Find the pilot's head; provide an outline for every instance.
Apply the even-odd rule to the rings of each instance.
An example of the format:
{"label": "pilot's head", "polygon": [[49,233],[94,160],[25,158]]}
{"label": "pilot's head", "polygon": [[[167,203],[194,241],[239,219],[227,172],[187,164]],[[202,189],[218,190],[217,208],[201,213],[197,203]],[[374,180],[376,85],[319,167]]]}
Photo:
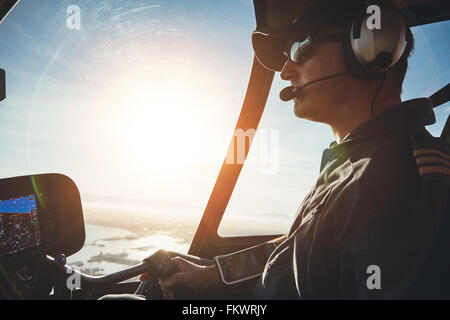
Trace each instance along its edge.
{"label": "pilot's head", "polygon": [[[266,31],[254,33],[253,40],[256,55],[262,64],[275,71],[281,71],[281,79],[288,81],[295,88],[290,96],[294,101],[294,112],[298,117],[333,125],[341,120],[353,117],[357,122],[371,117],[371,102],[378,91],[374,114],[378,114],[386,109],[399,103],[403,82],[408,64],[407,60],[413,48],[414,43],[411,31],[405,24],[402,16],[395,8],[379,6],[370,9],[361,1],[322,1],[314,1],[306,11],[292,23],[299,32],[289,30],[284,37],[278,34],[272,35]],[[263,48],[269,49],[265,41],[271,41],[270,50],[275,50],[279,53],[260,54]]]}

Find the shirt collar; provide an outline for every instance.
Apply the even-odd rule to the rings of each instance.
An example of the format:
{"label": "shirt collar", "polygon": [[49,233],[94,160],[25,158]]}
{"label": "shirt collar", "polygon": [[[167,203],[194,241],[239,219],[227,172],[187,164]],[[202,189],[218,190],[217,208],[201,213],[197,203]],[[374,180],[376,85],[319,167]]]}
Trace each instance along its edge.
{"label": "shirt collar", "polygon": [[362,124],[356,128],[345,137],[341,143],[347,142],[353,140],[359,140],[382,134],[395,134],[403,132],[407,132],[427,125],[434,124],[436,121],[433,109],[433,103],[431,99],[425,98],[420,98],[403,102],[403,103],[386,111],[380,115]]}
{"label": "shirt collar", "polygon": [[330,148],[324,150],[322,158],[321,171],[328,162],[342,154],[349,153],[353,145],[364,140],[375,136],[386,135],[391,135],[410,131],[432,124],[436,121],[433,109],[433,104],[431,100],[426,98],[420,98],[407,101],[386,111],[380,115],[360,125],[347,135],[339,145],[335,140],[330,144]]}

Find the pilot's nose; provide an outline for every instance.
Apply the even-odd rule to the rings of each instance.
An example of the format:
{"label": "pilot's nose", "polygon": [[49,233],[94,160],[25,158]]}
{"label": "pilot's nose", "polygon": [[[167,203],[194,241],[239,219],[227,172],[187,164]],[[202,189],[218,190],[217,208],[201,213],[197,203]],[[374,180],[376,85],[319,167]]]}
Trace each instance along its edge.
{"label": "pilot's nose", "polygon": [[281,79],[288,81],[291,81],[298,77],[298,72],[296,69],[296,64],[289,59],[288,58],[282,69],[280,75]]}

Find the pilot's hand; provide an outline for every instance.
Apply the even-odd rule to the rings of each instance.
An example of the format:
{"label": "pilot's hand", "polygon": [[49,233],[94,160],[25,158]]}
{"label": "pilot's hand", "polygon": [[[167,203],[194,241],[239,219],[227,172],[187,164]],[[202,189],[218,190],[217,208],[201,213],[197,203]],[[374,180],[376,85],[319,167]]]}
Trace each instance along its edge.
{"label": "pilot's hand", "polygon": [[222,284],[219,274],[215,265],[213,266],[202,266],[188,261],[180,257],[176,257],[171,260],[176,266],[179,271],[166,279],[160,279],[160,284],[163,295],[165,299],[172,299],[181,298],[176,296],[174,288],[182,286],[195,293],[199,293],[203,292],[207,289],[216,288]]}

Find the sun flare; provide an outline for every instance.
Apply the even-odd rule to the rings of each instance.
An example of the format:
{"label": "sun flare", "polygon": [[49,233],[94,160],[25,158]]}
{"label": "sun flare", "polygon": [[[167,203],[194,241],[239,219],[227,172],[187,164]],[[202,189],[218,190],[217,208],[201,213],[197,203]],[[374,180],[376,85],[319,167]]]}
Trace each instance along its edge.
{"label": "sun flare", "polygon": [[[137,70],[128,70],[121,75],[120,80],[110,81],[102,79],[103,86],[95,86],[102,89],[96,95],[96,118],[101,119],[103,140],[109,142],[115,151],[113,157],[121,163],[138,168],[153,168],[167,173],[167,168],[174,174],[179,174],[189,166],[208,160],[218,161],[218,150],[214,147],[223,136],[223,132],[211,126],[209,119],[213,111],[211,107],[217,103],[217,93],[210,89],[207,76],[199,74],[199,70],[188,66],[181,68],[175,67],[164,69],[150,63]],[[145,75],[151,73],[151,78]]]}

